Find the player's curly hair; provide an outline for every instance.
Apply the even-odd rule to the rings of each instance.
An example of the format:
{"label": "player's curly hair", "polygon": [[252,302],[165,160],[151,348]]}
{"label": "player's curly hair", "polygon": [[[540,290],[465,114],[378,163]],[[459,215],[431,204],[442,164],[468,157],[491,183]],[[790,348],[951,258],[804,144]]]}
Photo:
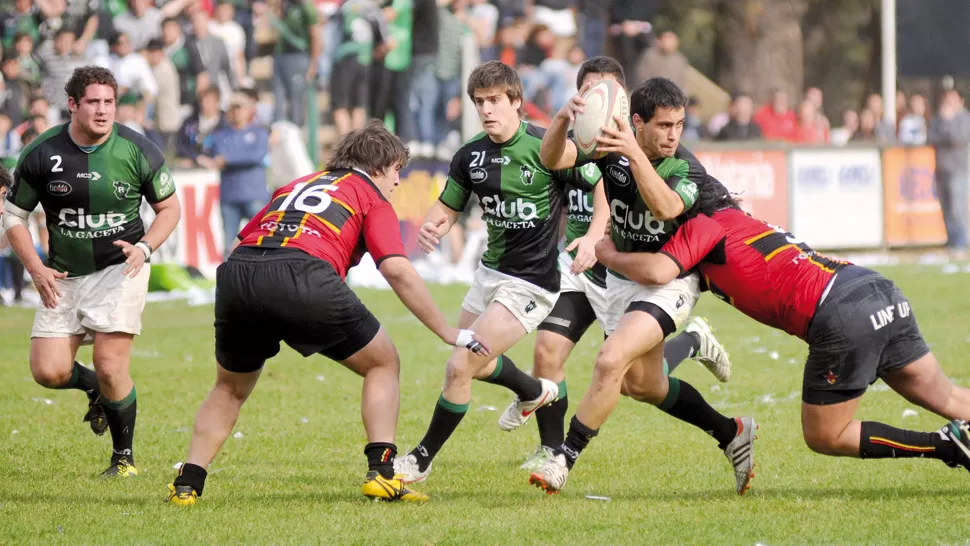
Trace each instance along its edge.
{"label": "player's curly hair", "polygon": [[10,189],[13,184],[12,176],[5,166],[0,166],[0,188],[5,188]]}
{"label": "player's curly hair", "polygon": [[685,221],[701,214],[712,216],[718,211],[731,208],[740,209],[740,201],[721,183],[709,175],[709,180],[699,188],[698,194],[695,202],[691,208],[684,212],[683,216]]}
{"label": "player's curly hair", "polygon": [[488,61],[475,68],[470,75],[466,87],[466,92],[470,99],[475,100],[474,94],[475,90],[496,89],[503,89],[510,102],[523,99],[524,91],[522,82],[516,71],[511,67],[499,61]]}
{"label": "player's curly hair", "polygon": [[117,97],[118,89],[118,83],[113,73],[109,70],[100,66],[90,65],[76,68],[64,88],[69,98],[72,98],[76,103],[80,102],[81,97],[83,97],[88,86],[96,84],[111,86],[114,91],[115,97]]}
{"label": "player's curly hair", "polygon": [[373,176],[381,175],[386,169],[394,167],[402,170],[407,164],[410,156],[409,151],[397,136],[390,132],[380,120],[372,119],[361,129],[352,131],[343,136],[334,146],[328,168],[332,170],[357,168]]}

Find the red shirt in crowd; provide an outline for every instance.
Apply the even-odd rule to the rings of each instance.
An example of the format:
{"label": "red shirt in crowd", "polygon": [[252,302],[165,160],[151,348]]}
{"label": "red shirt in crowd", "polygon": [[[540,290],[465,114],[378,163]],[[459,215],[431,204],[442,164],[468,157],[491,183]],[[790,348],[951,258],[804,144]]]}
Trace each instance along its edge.
{"label": "red shirt in crowd", "polygon": [[683,272],[697,267],[701,277],[713,293],[757,321],[804,339],[821,297],[836,271],[847,264],[819,254],[790,234],[736,209],[725,209],[710,216],[700,215],[682,225],[660,251],[675,261]]}
{"label": "red shirt in crowd", "polygon": [[335,170],[315,173],[298,179],[275,191],[270,202],[239,233],[240,245],[264,248],[294,248],[331,263],[338,274],[345,279],[347,271],[358,263],[365,252],[370,252],[376,264],[391,256],[406,256],[403,246],[398,218],[393,208],[370,179],[358,170]]}
{"label": "red shirt in crowd", "polygon": [[753,120],[761,129],[762,135],[765,140],[782,140],[789,141],[793,140],[794,135],[797,124],[797,119],[793,110],[788,110],[782,114],[777,113],[771,105],[765,105],[753,116]]}

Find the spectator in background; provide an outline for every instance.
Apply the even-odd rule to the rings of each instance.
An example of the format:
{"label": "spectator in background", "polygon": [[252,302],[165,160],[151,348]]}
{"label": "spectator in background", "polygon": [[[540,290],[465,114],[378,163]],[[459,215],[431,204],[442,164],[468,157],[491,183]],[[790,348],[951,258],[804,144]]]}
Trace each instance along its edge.
{"label": "spectator in background", "polygon": [[660,0],[613,0],[610,16],[611,23],[609,33],[612,38],[614,55],[628,75],[637,75],[637,65],[643,51],[649,47],[652,28],[650,21],[654,18]]}
{"label": "spectator in background", "polygon": [[886,143],[886,141],[877,133],[878,119],[876,114],[868,108],[865,108],[859,112],[859,126],[858,130],[849,141],[855,142]]}
{"label": "spectator in background", "polygon": [[140,51],[151,39],[159,37],[162,27],[162,23],[166,16],[171,17],[180,12],[184,4],[184,0],[174,0],[164,5],[165,12],[153,6],[152,0],[128,0],[127,5],[129,9],[113,18],[113,23],[116,31],[128,36],[133,51]]}
{"label": "spectator in background", "polygon": [[404,143],[414,138],[410,108],[410,96],[409,70],[411,59],[413,20],[413,0],[391,0],[387,6],[383,8],[383,16],[388,25],[388,40],[381,47],[390,49],[384,56],[383,62],[375,62],[372,68],[373,88],[376,92],[372,104],[371,116],[384,122],[388,112],[393,112],[395,133]]}
{"label": "spectator in background", "polygon": [[184,110],[190,110],[197,102],[198,93],[210,87],[210,80],[196,43],[194,40],[187,40],[183,33],[181,25],[177,19],[169,17],[162,24],[162,38],[165,54],[173,64],[178,72],[180,84],[180,96]]}
{"label": "spectator in background", "polygon": [[883,143],[890,143],[895,140],[896,128],[894,124],[884,119],[884,104],[881,94],[873,93],[868,96],[866,102],[866,109],[872,112],[875,118],[876,122],[873,132],[877,141]]}
{"label": "spectator in background", "polygon": [[30,85],[20,78],[20,65],[15,54],[11,51],[6,51],[0,63],[0,73],[3,79],[5,89],[1,108],[9,117],[13,125],[17,126],[22,122],[28,106],[27,99],[30,95]]}
{"label": "spectator in background", "polygon": [[[412,44],[412,77],[409,95],[412,106],[412,117],[416,140],[407,143],[412,154],[417,157],[433,157],[437,135],[428,132],[430,126],[425,120],[434,119],[438,101],[438,81],[435,64],[439,46],[439,34],[440,16],[436,0],[414,0]],[[426,122],[422,125],[422,119]]]}
{"label": "spectator in background", "polygon": [[947,233],[947,248],[950,253],[950,258],[955,261],[966,260],[969,243],[967,234],[970,217],[968,211],[970,194],[970,116],[958,92],[951,89],[944,94],[937,114],[931,122],[928,133],[928,141],[936,148],[936,185]]}
{"label": "spectator in background", "polygon": [[772,102],[764,106],[755,114],[754,120],[758,125],[765,140],[774,141],[780,140],[787,141],[792,140],[797,122],[795,114],[789,107],[789,96],[784,90],[776,89],[772,91]]}
{"label": "spectator in background", "polygon": [[588,58],[599,56],[603,55],[606,42],[607,26],[612,0],[579,0],[578,18],[579,36],[579,44]]}
{"label": "spectator in background", "polygon": [[706,137],[706,135],[700,115],[700,109],[701,103],[696,97],[690,96],[688,100],[688,104],[685,110],[685,118],[682,138],[687,141],[696,142]]}
{"label": "spectator in background", "polygon": [[573,39],[577,34],[576,13],[578,6],[578,0],[534,0],[533,19],[535,24],[547,26],[558,39]]}
{"label": "spectator in background", "polygon": [[805,100],[809,100],[814,104],[819,124],[827,136],[831,130],[831,125],[829,120],[824,113],[824,95],[821,89],[817,87],[809,87],[805,92]]}
{"label": "spectator in background", "polygon": [[[315,81],[319,57],[322,51],[321,31],[316,10],[312,3],[306,0],[280,0],[276,7],[269,9],[262,2],[253,5],[255,15],[265,18],[278,33],[273,59],[273,86],[275,101],[275,121],[288,120],[301,127],[306,124],[306,105],[309,82]],[[349,3],[356,0],[345,0]]]}
{"label": "spectator in background", "polygon": [[219,106],[220,99],[219,92],[216,88],[207,88],[201,92],[197,109],[193,114],[186,118],[182,125],[178,135],[176,147],[176,164],[183,168],[192,168],[198,166],[197,159],[202,152],[207,137],[218,127],[223,124],[222,113]]}
{"label": "spectator in background", "polygon": [[102,62],[96,63],[110,69],[114,73],[119,85],[119,96],[129,91],[150,98],[154,98],[158,92],[157,82],[148,63],[144,57],[132,51],[130,39],[125,33],[117,33],[109,39],[110,58]]}
{"label": "spectator in background", "polygon": [[807,144],[825,144],[828,140],[828,134],[818,114],[816,103],[809,99],[805,99],[799,104],[797,118],[797,123],[793,132],[792,141],[796,143]]}
{"label": "spectator in background", "polygon": [[487,0],[471,0],[468,10],[469,15],[468,23],[478,42],[481,63],[498,59],[498,51],[496,46],[499,18],[499,9]]}
{"label": "spectator in background", "polygon": [[459,121],[460,117],[462,92],[461,75],[462,54],[460,45],[462,38],[470,32],[467,22],[468,16],[466,8],[467,0],[450,0],[448,5],[440,7],[439,34],[439,45],[436,63],[436,75],[438,82],[438,96],[433,118],[424,121],[436,136],[435,141],[437,159],[449,162],[461,144]]}
{"label": "spectator in background", "polygon": [[848,109],[843,112],[843,123],[842,127],[831,130],[830,139],[832,144],[838,146],[843,146],[851,140],[853,140],[860,126],[859,115],[855,110]]}
{"label": "spectator in background", "polygon": [[636,73],[637,81],[641,82],[653,77],[663,77],[671,80],[679,87],[687,92],[687,73],[689,66],[688,60],[679,50],[679,39],[673,31],[664,31],[659,37],[655,44],[641,55],[637,64]]}
{"label": "spectator in background", "polygon": [[28,33],[18,33],[15,39],[15,48],[20,66],[21,78],[29,84],[32,90],[40,89],[41,73],[40,65],[37,58],[34,53],[35,41]]}
{"label": "spectator in background", "polygon": [[241,226],[255,216],[269,199],[266,180],[267,159],[269,155],[269,131],[264,127],[253,123],[253,106],[247,94],[236,92],[231,95],[227,124],[214,131],[206,143],[203,154],[198,157],[199,165],[220,171],[220,207],[224,228],[224,239],[225,257],[229,256],[229,249]]}
{"label": "spectator in background", "polygon": [[906,115],[908,107],[908,102],[906,94],[901,90],[897,90],[895,97],[895,110],[896,114],[895,117],[896,133],[898,135],[899,125],[903,117]]}
{"label": "spectator in background", "polygon": [[752,120],[754,104],[750,96],[741,94],[734,97],[729,108],[730,119],[717,135],[716,140],[721,141],[732,141],[759,140],[762,136],[759,126]]}
{"label": "spectator in background", "polygon": [[367,118],[367,110],[371,103],[372,94],[381,90],[375,88],[374,76],[381,73],[373,70],[373,59],[375,51],[375,37],[379,34],[377,28],[383,15],[376,3],[371,0],[348,0],[340,7],[339,16],[341,28],[341,39],[335,59],[334,73],[335,77],[332,89],[332,102],[334,122],[338,135],[344,135],[352,130],[362,128]]}
{"label": "spectator in background", "polygon": [[21,139],[13,130],[13,124],[11,119],[5,111],[0,111],[0,158],[16,158],[20,152],[21,146]]}
{"label": "spectator in background", "polygon": [[40,37],[39,27],[35,16],[36,12],[32,0],[14,0],[13,9],[9,11],[9,4],[4,5],[4,9],[0,17],[0,32],[2,32],[2,47],[6,49],[12,47],[21,36],[27,36],[31,39],[31,43],[36,43]]}
{"label": "spectator in background", "polygon": [[28,113],[23,123],[15,130],[21,135],[32,126],[35,125],[31,120],[35,117],[42,117],[47,121],[47,126],[51,126],[59,124],[61,119],[59,113],[56,108],[51,108],[48,100],[44,97],[41,92],[32,97]]}
{"label": "spectator in background", "polygon": [[65,82],[69,80],[75,69],[83,65],[85,61],[75,53],[75,35],[73,29],[67,28],[61,28],[55,35],[54,46],[49,52],[39,55],[42,77],[42,89],[49,101],[57,106],[62,118],[68,118],[67,105],[67,94],[65,90]]}
{"label": "spectator in background", "polygon": [[228,51],[222,39],[209,32],[210,17],[206,11],[199,9],[191,15],[192,28],[196,45],[211,84],[219,88],[222,96],[225,100],[225,107],[228,103],[228,99],[233,90],[239,83],[232,68],[231,61]]}
{"label": "spectator in background", "polygon": [[927,110],[925,98],[923,95],[917,93],[910,96],[908,101],[909,107],[899,121],[899,132],[898,134],[899,142],[906,145],[924,145],[927,141]]}
{"label": "spectator in background", "polygon": [[139,100],[139,96],[131,92],[126,92],[118,97],[116,104],[116,122],[127,127],[140,134],[145,136],[145,130],[142,124],[136,120],[136,106]]}
{"label": "spectator in background", "polygon": [[156,38],[147,42],[145,58],[150,66],[157,85],[157,95],[155,100],[154,117],[154,123],[155,127],[161,135],[163,144],[161,148],[166,155],[173,154],[175,147],[175,137],[181,125],[181,114],[180,110],[181,100],[181,90],[177,71],[173,63],[165,56],[161,40]]}
{"label": "spectator in background", "polygon": [[247,36],[241,25],[234,20],[235,14],[235,8],[233,0],[216,0],[213,20],[208,22],[208,32],[221,39],[225,47],[230,60],[231,69],[236,81],[242,84],[247,81],[247,62],[245,53]]}

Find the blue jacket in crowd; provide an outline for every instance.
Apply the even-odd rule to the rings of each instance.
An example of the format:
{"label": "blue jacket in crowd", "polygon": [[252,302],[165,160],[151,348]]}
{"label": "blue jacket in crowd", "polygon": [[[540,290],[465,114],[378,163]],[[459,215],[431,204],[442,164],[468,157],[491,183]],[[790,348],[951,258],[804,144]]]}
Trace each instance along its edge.
{"label": "blue jacket in crowd", "polygon": [[269,198],[266,180],[266,169],[269,164],[269,130],[259,125],[251,124],[241,129],[236,129],[228,125],[220,126],[205,140],[205,155],[212,157],[222,156],[225,160],[225,166],[221,172],[220,200],[225,203],[246,203],[254,201],[267,202]]}

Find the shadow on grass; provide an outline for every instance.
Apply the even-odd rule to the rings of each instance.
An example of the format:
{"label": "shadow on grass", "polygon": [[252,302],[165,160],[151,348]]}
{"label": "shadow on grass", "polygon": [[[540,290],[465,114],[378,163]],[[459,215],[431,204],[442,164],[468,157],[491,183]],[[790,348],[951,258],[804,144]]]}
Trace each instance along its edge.
{"label": "shadow on grass", "polygon": [[941,498],[955,496],[966,496],[970,491],[965,487],[952,487],[934,490],[926,489],[909,489],[901,487],[846,488],[828,487],[771,488],[767,487],[760,488],[756,486],[740,499],[732,490],[678,492],[674,491],[633,492],[611,495],[612,500],[639,501],[648,500],[661,502],[684,501],[711,501],[726,502],[736,498],[740,502],[764,499],[779,500],[830,500],[873,501]]}

